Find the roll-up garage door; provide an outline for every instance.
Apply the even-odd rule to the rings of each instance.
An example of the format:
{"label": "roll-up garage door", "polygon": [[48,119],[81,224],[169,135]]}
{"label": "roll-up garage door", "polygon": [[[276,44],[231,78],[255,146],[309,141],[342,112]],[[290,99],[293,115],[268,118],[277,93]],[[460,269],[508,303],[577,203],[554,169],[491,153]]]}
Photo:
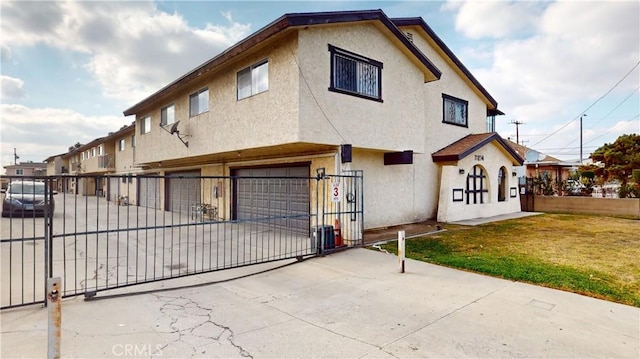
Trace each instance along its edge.
{"label": "roll-up garage door", "polygon": [[109,177],[108,180],[108,193],[107,200],[116,202],[119,195],[120,195],[119,186],[119,181],[120,181],[119,177]]}
{"label": "roll-up garage door", "polygon": [[150,177],[138,176],[138,205],[144,207],[155,209],[160,209],[159,200],[159,178],[154,177]]}
{"label": "roll-up garage door", "polygon": [[233,172],[237,176],[235,192],[235,212],[237,220],[256,220],[289,228],[301,233],[309,233],[309,215],[310,211],[309,188],[309,165],[304,166],[257,168],[238,169]]}
{"label": "roll-up garage door", "polygon": [[191,207],[201,202],[201,188],[200,171],[181,172],[169,174],[167,178],[168,183],[167,188],[168,192],[166,196],[168,200],[165,206],[165,209],[173,212],[179,212],[188,215]]}

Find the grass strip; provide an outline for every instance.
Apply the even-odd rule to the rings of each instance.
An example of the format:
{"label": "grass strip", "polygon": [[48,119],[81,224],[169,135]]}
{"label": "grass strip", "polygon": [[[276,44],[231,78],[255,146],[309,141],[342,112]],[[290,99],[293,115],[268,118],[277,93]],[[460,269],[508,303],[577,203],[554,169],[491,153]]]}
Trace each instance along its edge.
{"label": "grass strip", "polygon": [[[463,249],[447,242],[442,238],[421,237],[406,241],[406,252],[408,258],[465,270],[482,273],[501,278],[517,281],[530,283],[630,305],[640,307],[640,294],[626,286],[617,284],[616,280],[606,273],[590,270],[585,270],[563,265],[548,262],[522,254],[507,254],[490,251],[482,251]],[[397,254],[397,240],[381,246],[387,251]]]}

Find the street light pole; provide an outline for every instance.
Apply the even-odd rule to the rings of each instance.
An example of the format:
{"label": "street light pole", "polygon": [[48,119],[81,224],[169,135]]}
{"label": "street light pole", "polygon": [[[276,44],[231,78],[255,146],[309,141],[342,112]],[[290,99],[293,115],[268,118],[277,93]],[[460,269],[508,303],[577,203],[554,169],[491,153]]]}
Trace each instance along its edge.
{"label": "street light pole", "polygon": [[586,117],[587,115],[588,114],[584,114],[580,116],[580,165],[582,165],[583,161],[583,117]]}

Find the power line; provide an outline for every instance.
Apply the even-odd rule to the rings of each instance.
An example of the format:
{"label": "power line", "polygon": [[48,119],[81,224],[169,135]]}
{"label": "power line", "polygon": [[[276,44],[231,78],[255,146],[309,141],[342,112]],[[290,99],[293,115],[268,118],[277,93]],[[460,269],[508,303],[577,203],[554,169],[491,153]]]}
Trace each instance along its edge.
{"label": "power line", "polygon": [[594,106],[601,100],[614,90],[621,82],[627,78],[629,74],[635,70],[640,64],[639,60],[618,82],[603,95],[596,100],[584,110],[580,112],[580,114],[569,121],[557,130],[552,133],[536,143],[531,146],[533,147],[546,140],[552,136],[556,134],[565,128],[574,121],[581,117],[582,115]]}
{"label": "power line", "polygon": [[[593,137],[590,141],[586,142],[589,143],[606,135],[613,131],[614,131],[615,128],[612,128],[602,134],[594,138]],[[636,119],[640,118],[640,114],[639,114],[625,121],[632,121]]]}
{"label": "power line", "polygon": [[[640,89],[640,86],[634,90],[624,99],[612,109],[612,110],[599,120],[594,123],[594,124],[587,130],[595,128],[594,127],[605,119],[621,106],[637,91]],[[571,145],[571,144],[575,143],[576,140],[574,139],[565,146],[567,147]],[[585,142],[588,143],[594,140],[592,138],[592,140]]]}

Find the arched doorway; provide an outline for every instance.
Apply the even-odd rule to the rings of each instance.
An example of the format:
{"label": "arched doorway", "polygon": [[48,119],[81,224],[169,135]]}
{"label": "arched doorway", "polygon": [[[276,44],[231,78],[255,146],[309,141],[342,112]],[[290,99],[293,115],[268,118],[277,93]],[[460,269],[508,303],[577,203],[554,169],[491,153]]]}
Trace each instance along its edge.
{"label": "arched doorway", "polygon": [[499,170],[498,177],[498,202],[502,202],[506,200],[506,184],[507,180],[506,175],[506,168],[502,166]]}

